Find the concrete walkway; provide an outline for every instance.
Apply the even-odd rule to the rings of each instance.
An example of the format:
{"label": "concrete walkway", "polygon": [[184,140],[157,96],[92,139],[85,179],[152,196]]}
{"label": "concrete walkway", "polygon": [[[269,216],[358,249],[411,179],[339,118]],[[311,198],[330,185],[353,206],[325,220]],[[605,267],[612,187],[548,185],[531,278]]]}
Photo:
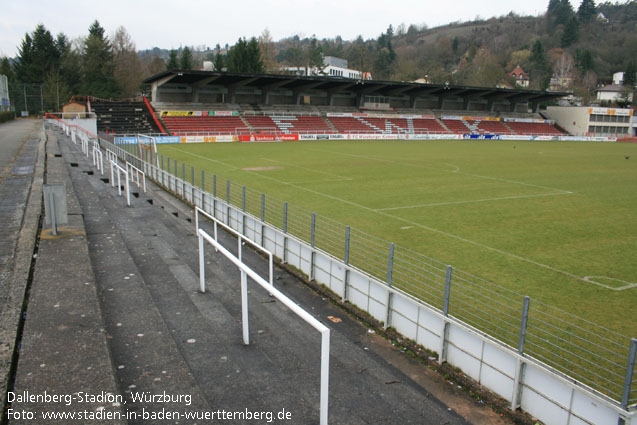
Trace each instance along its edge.
{"label": "concrete walkway", "polygon": [[[11,419],[9,423],[106,423],[101,418],[111,415],[108,423],[238,423],[319,424],[320,335],[254,283],[249,281],[250,327],[251,346],[242,345],[239,273],[229,261],[209,248],[206,255],[207,293],[198,292],[198,255],[191,210],[151,183],[146,194],[137,189],[130,208],[111,186],[107,176],[100,176],[76,147],[62,134],[49,132],[47,181],[67,183],[70,223],[57,238],[43,232],[35,269],[13,394],[70,394],[70,403],[21,399],[10,404],[13,411],[40,415],[46,411],[84,414],[83,420]],[[285,270],[275,269],[275,286],[331,329],[329,424],[429,424],[506,423],[488,409],[477,407],[468,396],[449,390],[446,381],[392,348],[388,343],[318,295]],[[246,249],[243,259],[262,276],[268,274],[264,258]],[[236,247],[236,240],[223,232],[219,238],[226,247]],[[216,420],[225,414],[233,420]],[[200,418],[215,413],[214,420]]]}
{"label": "concrete walkway", "polygon": [[0,124],[0,382],[1,386],[0,405],[4,406],[7,388],[11,384],[13,372],[16,337],[20,332],[22,310],[34,252],[41,210],[42,184],[44,172],[44,150],[45,140],[41,121],[32,119],[20,119]]}

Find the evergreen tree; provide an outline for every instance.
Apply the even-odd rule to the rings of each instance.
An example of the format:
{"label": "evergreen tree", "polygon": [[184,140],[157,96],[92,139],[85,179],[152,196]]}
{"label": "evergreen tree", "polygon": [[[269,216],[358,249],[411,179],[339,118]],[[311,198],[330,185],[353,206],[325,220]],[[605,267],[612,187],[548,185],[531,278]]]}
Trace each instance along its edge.
{"label": "evergreen tree", "polygon": [[228,52],[227,65],[229,72],[246,72],[244,71],[247,67],[247,42],[244,37],[240,37],[234,46],[232,46]]}
{"label": "evergreen tree", "polygon": [[13,70],[13,68],[8,58],[7,57],[3,57],[0,61],[0,75],[5,75],[9,81],[13,82],[15,77]]}
{"label": "evergreen tree", "polygon": [[623,85],[625,86],[634,88],[636,86],[637,82],[637,68],[634,61],[631,61],[628,65],[625,72],[624,76]]}
{"label": "evergreen tree", "polygon": [[594,0],[583,0],[578,9],[577,15],[581,22],[589,22],[595,18],[596,14],[596,8]]}
{"label": "evergreen tree", "polygon": [[31,35],[26,34],[18,53],[18,60],[15,66],[16,75],[19,80],[25,83],[43,83],[46,78],[46,75],[57,70],[60,63],[60,55],[55,42],[51,34],[44,26],[40,24],[36,28]]}
{"label": "evergreen tree", "polygon": [[191,70],[193,67],[193,56],[191,51],[186,45],[182,51],[180,59],[180,69],[185,70]]}
{"label": "evergreen tree", "polygon": [[217,71],[222,72],[226,66],[225,63],[224,57],[222,56],[220,51],[216,51],[218,52],[215,54],[213,63],[214,65],[214,69]]}
{"label": "evergreen tree", "polygon": [[547,16],[553,16],[560,5],[560,0],[550,0],[547,9]]}
{"label": "evergreen tree", "polygon": [[564,29],[561,39],[561,47],[565,48],[570,46],[576,42],[578,38],[579,34],[579,24],[578,20],[576,16],[572,16],[569,20]]}
{"label": "evergreen tree", "polygon": [[265,73],[265,68],[263,62],[261,58],[261,54],[259,46],[258,41],[256,37],[252,37],[247,45],[247,59],[248,59],[246,72],[255,73]]}
{"label": "evergreen tree", "polygon": [[582,75],[586,75],[590,71],[594,71],[594,60],[592,52],[588,50],[583,51],[578,49],[576,52],[576,66],[579,68]]}
{"label": "evergreen tree", "polygon": [[317,69],[319,74],[323,74],[323,69],[325,68],[323,50],[318,44],[317,39],[313,36],[308,47],[307,53],[308,59],[308,69]]}
{"label": "evergreen tree", "polygon": [[169,59],[167,64],[166,67],[168,71],[173,71],[178,70],[180,65],[179,62],[176,50],[171,50],[169,55]]}
{"label": "evergreen tree", "polygon": [[258,42],[256,38],[252,37],[249,42],[244,38],[239,38],[238,42],[229,50],[227,61],[227,67],[230,72],[261,73],[266,72],[262,61]]}
{"label": "evergreen tree", "polygon": [[529,71],[532,85],[539,89],[546,89],[549,85],[551,74],[552,74],[550,66],[547,61],[543,45],[541,41],[537,40],[532,47],[530,59],[530,67]]}
{"label": "evergreen tree", "polygon": [[569,21],[575,14],[574,10],[569,0],[561,0],[560,5],[557,11],[556,16],[556,23],[566,25]]}
{"label": "evergreen tree", "polygon": [[115,66],[110,42],[104,34],[104,30],[96,19],[89,29],[89,35],[84,42],[84,49],[82,59],[82,66],[84,86],[83,87],[85,94],[103,98],[110,98],[118,96],[119,90],[114,76]]}
{"label": "evergreen tree", "polygon": [[454,37],[452,44],[452,50],[455,55],[457,55],[458,51],[459,42],[458,37]]}
{"label": "evergreen tree", "polygon": [[[64,84],[68,87],[71,94],[80,92],[82,83],[82,58],[81,53],[78,49],[74,49],[71,44],[61,33],[58,37],[57,45],[61,55],[59,73]],[[68,101],[68,98],[63,98],[64,102]],[[65,40],[60,39],[62,35]]]}
{"label": "evergreen tree", "polygon": [[532,63],[536,66],[545,66],[546,62],[546,59],[542,42],[539,40],[537,40],[532,47],[532,51],[530,59]]}
{"label": "evergreen tree", "polygon": [[550,0],[547,11],[548,24],[551,31],[558,25],[566,25],[575,13],[572,6],[568,0]]}
{"label": "evergreen tree", "polygon": [[390,25],[387,31],[378,38],[377,45],[377,52],[374,64],[374,77],[380,79],[389,79],[392,73],[393,65],[396,58],[396,54],[393,49],[392,43],[393,31],[393,27]]}

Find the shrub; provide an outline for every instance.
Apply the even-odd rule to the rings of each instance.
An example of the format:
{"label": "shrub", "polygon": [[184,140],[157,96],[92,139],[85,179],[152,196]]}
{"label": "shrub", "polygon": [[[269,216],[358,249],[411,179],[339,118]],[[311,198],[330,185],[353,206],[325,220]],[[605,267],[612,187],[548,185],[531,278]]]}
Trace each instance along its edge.
{"label": "shrub", "polygon": [[15,112],[13,111],[8,111],[6,112],[0,112],[0,123],[1,123],[15,119]]}

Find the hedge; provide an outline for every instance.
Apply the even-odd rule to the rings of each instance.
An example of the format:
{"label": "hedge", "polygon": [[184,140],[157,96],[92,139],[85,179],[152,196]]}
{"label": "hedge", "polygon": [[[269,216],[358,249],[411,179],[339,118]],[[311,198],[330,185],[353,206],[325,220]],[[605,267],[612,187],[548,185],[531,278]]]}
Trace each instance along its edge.
{"label": "hedge", "polygon": [[13,111],[9,111],[7,112],[0,112],[0,123],[1,123],[15,119],[15,112]]}

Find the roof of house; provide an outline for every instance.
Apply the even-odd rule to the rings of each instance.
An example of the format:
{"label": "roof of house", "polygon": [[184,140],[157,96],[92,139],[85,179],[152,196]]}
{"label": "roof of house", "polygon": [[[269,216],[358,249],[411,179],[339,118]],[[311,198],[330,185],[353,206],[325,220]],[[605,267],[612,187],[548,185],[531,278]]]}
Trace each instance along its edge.
{"label": "roof of house", "polygon": [[624,85],[617,85],[613,84],[611,85],[607,85],[599,88],[595,91],[600,92],[620,92],[624,89]]}
{"label": "roof of house", "polygon": [[514,70],[510,72],[510,75],[514,76],[517,79],[529,79],[529,75],[521,68],[519,64],[518,64]]}

